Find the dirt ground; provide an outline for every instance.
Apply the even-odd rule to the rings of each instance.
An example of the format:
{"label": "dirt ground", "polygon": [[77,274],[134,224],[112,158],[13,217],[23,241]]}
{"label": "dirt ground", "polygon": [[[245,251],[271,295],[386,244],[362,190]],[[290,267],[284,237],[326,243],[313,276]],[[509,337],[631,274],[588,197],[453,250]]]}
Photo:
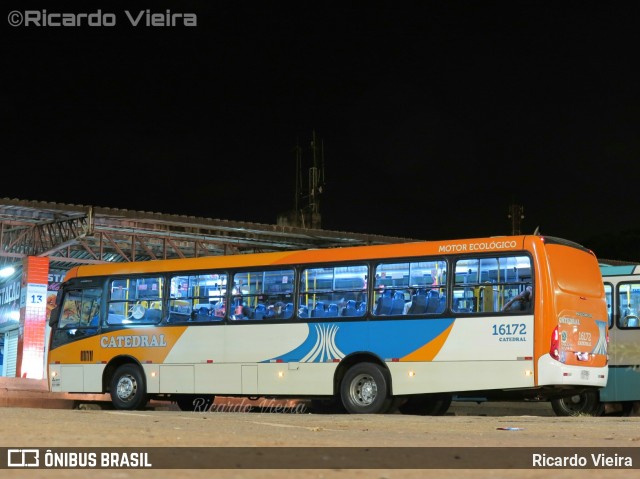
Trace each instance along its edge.
{"label": "dirt ground", "polygon": [[[155,447],[186,448],[211,447],[257,447],[262,454],[268,448],[306,447],[310,448],[347,446],[352,447],[382,448],[384,455],[391,448],[410,447],[433,448],[496,447],[509,456],[522,447],[543,448],[559,447],[624,448],[640,446],[640,417],[553,417],[546,408],[539,408],[540,415],[501,415],[488,408],[464,409],[438,417],[399,415],[339,415],[299,413],[293,415],[290,411],[252,412],[211,411],[194,413],[171,410],[122,411],[93,409],[77,410],[0,408],[0,446],[8,448]],[[595,477],[620,478],[637,477],[639,464],[634,464],[633,469],[482,469],[402,469],[403,465],[390,469],[342,469],[329,466],[322,469],[296,469],[295,462],[288,461],[294,467],[279,469],[159,469],[145,470],[115,469],[90,471],[91,478],[142,478],[157,479],[166,477],[205,478],[318,478],[365,478],[384,479],[438,477],[463,478],[546,478],[552,474],[555,479]],[[48,478],[87,477],[89,471],[37,469],[30,471],[10,469],[2,472],[2,477]],[[167,449],[167,454],[176,456],[180,460],[181,449]],[[505,410],[506,414],[517,414],[519,410]]]}

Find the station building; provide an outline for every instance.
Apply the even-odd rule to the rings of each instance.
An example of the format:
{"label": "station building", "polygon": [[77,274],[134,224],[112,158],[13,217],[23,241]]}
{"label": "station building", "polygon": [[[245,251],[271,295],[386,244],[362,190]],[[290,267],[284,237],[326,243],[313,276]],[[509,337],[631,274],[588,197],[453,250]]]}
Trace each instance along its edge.
{"label": "station building", "polygon": [[[320,228],[317,216],[301,222],[290,215],[278,217],[275,225],[110,208],[2,198],[0,202],[0,376],[45,379],[48,336],[47,317],[66,272],[75,265],[254,253],[303,249],[385,244],[412,241],[412,239],[326,230]],[[308,229],[298,224],[312,225]]]}

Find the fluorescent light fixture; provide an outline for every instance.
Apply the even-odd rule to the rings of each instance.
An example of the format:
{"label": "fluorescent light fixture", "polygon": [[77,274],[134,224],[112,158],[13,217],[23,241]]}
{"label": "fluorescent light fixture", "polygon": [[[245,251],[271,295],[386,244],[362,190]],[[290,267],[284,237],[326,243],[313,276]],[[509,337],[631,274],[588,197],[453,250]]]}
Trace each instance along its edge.
{"label": "fluorescent light fixture", "polygon": [[16,270],[15,269],[13,266],[7,266],[7,267],[0,269],[0,277],[8,277],[14,274]]}

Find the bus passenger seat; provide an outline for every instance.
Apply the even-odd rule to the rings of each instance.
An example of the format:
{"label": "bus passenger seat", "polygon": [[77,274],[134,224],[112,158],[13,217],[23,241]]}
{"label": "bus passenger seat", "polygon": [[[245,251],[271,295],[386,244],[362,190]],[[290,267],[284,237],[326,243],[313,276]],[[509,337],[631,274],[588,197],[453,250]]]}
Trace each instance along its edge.
{"label": "bus passenger seat", "polygon": [[346,316],[357,316],[357,313],[356,304],[355,300],[348,300],[346,304],[345,308],[343,311],[343,315]]}
{"label": "bus passenger seat", "polygon": [[375,315],[387,315],[391,313],[392,301],[391,294],[391,290],[385,290],[382,295],[378,299],[376,304]]}
{"label": "bus passenger seat", "polygon": [[427,300],[426,311],[426,313],[436,313],[438,310],[440,303],[439,297],[436,295],[437,296],[432,296],[430,295]]}
{"label": "bus passenger seat", "polygon": [[419,294],[414,295],[412,299],[412,303],[410,308],[407,314],[422,314],[426,312],[427,308],[427,298],[425,294]]}
{"label": "bus passenger seat", "polygon": [[294,307],[293,303],[287,303],[284,310],[282,314],[283,319],[288,319],[292,317],[294,311]]}
{"label": "bus passenger seat", "polygon": [[327,317],[335,317],[339,316],[339,312],[337,304],[333,303],[330,303],[328,307],[326,314]]}
{"label": "bus passenger seat", "polygon": [[326,315],[325,307],[323,302],[317,302],[315,307],[312,311],[312,317],[316,317],[318,318],[325,317]]}
{"label": "bus passenger seat", "polygon": [[260,303],[256,306],[256,308],[254,312],[254,319],[260,320],[263,319],[266,313],[266,307],[264,304]]}
{"label": "bus passenger seat", "polygon": [[445,297],[444,295],[439,298],[439,304],[436,312],[439,313],[445,312],[444,311],[446,306],[446,295]]}
{"label": "bus passenger seat", "polygon": [[390,314],[402,314],[404,310],[405,303],[405,299],[403,291],[396,291],[392,301]]}

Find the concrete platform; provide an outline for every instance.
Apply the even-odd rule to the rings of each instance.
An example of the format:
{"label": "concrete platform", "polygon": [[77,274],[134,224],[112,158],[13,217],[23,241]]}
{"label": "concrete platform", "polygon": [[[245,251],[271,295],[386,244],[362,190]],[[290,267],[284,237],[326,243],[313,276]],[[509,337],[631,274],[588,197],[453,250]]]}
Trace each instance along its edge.
{"label": "concrete platform", "polygon": [[65,393],[49,393],[47,380],[40,380],[32,379],[0,377],[0,407],[22,407],[39,408],[62,409],[72,409],[77,406],[76,401],[108,401],[109,397],[105,394],[84,394],[80,395]]}

